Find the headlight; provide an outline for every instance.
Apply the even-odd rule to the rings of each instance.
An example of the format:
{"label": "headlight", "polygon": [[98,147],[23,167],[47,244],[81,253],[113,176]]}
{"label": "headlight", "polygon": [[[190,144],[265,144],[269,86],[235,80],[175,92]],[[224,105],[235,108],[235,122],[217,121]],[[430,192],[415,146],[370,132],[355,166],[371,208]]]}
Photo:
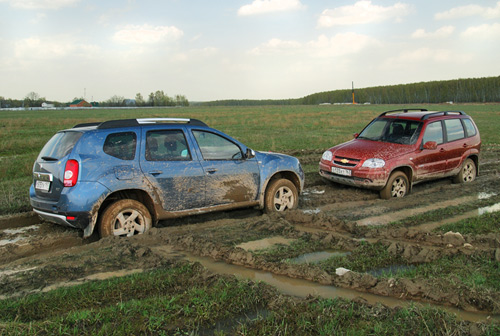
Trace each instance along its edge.
{"label": "headlight", "polygon": [[362,167],[373,168],[381,168],[385,166],[385,161],[381,159],[374,158],[370,158],[370,159],[365,160],[363,164],[362,163]]}
{"label": "headlight", "polygon": [[322,160],[329,161],[331,161],[333,158],[333,156],[332,152],[328,151],[325,151],[322,156]]}

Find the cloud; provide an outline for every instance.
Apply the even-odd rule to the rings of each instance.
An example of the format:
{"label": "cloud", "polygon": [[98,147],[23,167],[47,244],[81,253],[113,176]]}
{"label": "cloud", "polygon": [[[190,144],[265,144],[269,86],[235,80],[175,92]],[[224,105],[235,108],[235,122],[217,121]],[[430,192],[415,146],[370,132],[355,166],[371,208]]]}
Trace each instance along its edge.
{"label": "cloud", "polygon": [[413,38],[445,38],[449,36],[455,31],[455,27],[453,26],[445,26],[440,28],[434,32],[427,32],[423,29],[417,29],[412,35]]}
{"label": "cloud", "polygon": [[349,54],[354,54],[370,46],[379,45],[378,41],[368,36],[354,33],[340,33],[330,37],[325,35],[321,35],[315,40],[310,41],[304,44],[296,41],[286,41],[278,39],[272,39],[251,51],[252,54],[257,55],[284,54],[290,55],[295,54],[307,55],[314,58],[324,58],[348,55]]}
{"label": "cloud", "polygon": [[92,55],[99,55],[99,48],[93,45],[90,45],[72,42],[66,38],[57,36],[59,37],[41,39],[37,37],[28,38],[17,41],[14,46],[14,52],[17,59],[25,61],[32,60],[46,61],[63,59],[72,55],[79,55],[88,57]]}
{"label": "cloud", "polygon": [[456,7],[444,12],[439,13],[435,14],[435,19],[440,20],[449,19],[457,19],[472,16],[480,16],[487,19],[491,19],[500,18],[500,0],[495,7],[483,7],[479,5],[471,5]]}
{"label": "cloud", "polygon": [[353,5],[344,6],[332,9],[327,9],[323,11],[318,20],[318,27],[331,27],[337,25],[352,25],[373,23],[382,22],[394,18],[398,20],[403,16],[407,15],[411,12],[412,8],[410,5],[398,2],[392,6],[386,7],[374,5],[370,0],[363,0],[357,2]]}
{"label": "cloud", "polygon": [[404,51],[395,57],[388,58],[385,63],[389,68],[412,66],[416,64],[424,64],[429,67],[431,63],[448,64],[463,64],[471,60],[471,56],[465,53],[463,54],[458,54],[453,51],[444,49],[424,48],[421,48],[409,51]]}
{"label": "cloud", "polygon": [[485,24],[468,28],[467,30],[462,33],[462,36],[468,38],[473,37],[474,39],[478,39],[494,41],[498,41],[500,38],[500,23],[496,23],[492,24]]}
{"label": "cloud", "polygon": [[183,36],[183,32],[179,29],[173,26],[158,26],[154,27],[150,25],[146,24],[141,26],[133,25],[128,25],[116,32],[112,38],[117,42],[127,44],[153,44],[165,41],[166,40],[177,40]]}
{"label": "cloud", "polygon": [[277,12],[291,11],[298,10],[305,8],[305,6],[301,4],[300,0],[254,0],[251,4],[242,6],[238,11],[238,16],[245,16]]}
{"label": "cloud", "polygon": [[279,54],[288,53],[295,53],[301,49],[301,43],[294,41],[285,41],[275,38],[274,38],[265,43],[260,46],[253,49],[250,53],[257,55],[281,53]]}
{"label": "cloud", "polygon": [[27,10],[50,9],[59,9],[59,8],[71,6],[79,2],[81,0],[9,0],[10,5],[15,8],[27,9]]}

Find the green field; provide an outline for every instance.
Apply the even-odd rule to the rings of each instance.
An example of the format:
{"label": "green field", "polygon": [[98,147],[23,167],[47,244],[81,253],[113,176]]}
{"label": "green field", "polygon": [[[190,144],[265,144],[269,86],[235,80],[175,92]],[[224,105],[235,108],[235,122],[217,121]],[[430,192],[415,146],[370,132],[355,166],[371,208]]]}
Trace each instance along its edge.
{"label": "green field", "polygon": [[[371,119],[383,111],[414,106],[384,105],[322,105],[314,106],[201,107],[176,108],[102,109],[39,111],[0,111],[0,215],[29,211],[28,190],[31,180],[32,165],[39,151],[51,136],[59,130],[71,127],[79,123],[101,121],[126,118],[154,117],[173,117],[196,118],[236,138],[255,150],[286,152],[300,157],[300,150],[318,152],[318,157],[324,149],[352,138],[353,134],[360,131]],[[417,106],[431,110],[462,110],[473,117],[477,124],[481,133],[484,148],[500,145],[500,104],[474,105],[443,105]],[[315,172],[316,165],[305,167],[306,172]]]}

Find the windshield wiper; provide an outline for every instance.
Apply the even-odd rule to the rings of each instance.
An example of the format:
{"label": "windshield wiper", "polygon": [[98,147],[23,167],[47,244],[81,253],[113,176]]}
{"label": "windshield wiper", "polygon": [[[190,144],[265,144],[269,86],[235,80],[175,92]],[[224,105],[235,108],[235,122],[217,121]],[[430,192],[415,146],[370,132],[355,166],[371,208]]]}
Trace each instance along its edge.
{"label": "windshield wiper", "polygon": [[58,159],[53,157],[45,156],[43,156],[40,158],[46,161],[58,161]]}

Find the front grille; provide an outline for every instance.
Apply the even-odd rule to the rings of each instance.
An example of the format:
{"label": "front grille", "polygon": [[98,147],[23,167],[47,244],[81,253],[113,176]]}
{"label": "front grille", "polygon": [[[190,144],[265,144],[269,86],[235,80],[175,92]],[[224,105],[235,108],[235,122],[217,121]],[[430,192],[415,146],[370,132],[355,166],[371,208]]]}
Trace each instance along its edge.
{"label": "front grille", "polygon": [[359,159],[347,158],[345,157],[335,156],[332,162],[339,166],[346,167],[352,167],[350,168],[357,166],[360,161]]}

